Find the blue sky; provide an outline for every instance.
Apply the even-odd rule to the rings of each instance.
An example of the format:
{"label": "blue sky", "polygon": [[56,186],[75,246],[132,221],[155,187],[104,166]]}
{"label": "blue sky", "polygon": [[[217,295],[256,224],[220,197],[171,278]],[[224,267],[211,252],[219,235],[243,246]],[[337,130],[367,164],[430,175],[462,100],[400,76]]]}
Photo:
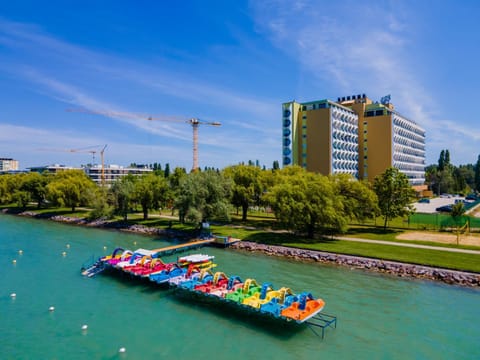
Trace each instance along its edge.
{"label": "blue sky", "polygon": [[[271,167],[274,160],[281,160],[281,103],[294,99],[301,102],[364,93],[375,101],[388,94],[399,112],[419,123],[427,131],[427,164],[436,163],[441,149],[449,149],[454,164],[475,163],[480,152],[480,124],[478,120],[480,29],[478,18],[480,3],[472,0],[360,1],[292,0],[244,1],[240,0],[167,2],[159,1],[53,1],[44,2],[19,0],[0,2],[0,157],[18,158],[21,167],[59,163],[75,166],[91,162],[91,154],[86,152],[70,153],[62,151],[106,144],[105,159],[107,164],[158,163],[192,168],[192,129],[188,124],[145,120],[141,116],[192,118],[222,122],[222,127],[199,126],[199,166],[223,167],[252,159]],[[92,114],[67,112],[71,107],[132,114],[127,119]]]}

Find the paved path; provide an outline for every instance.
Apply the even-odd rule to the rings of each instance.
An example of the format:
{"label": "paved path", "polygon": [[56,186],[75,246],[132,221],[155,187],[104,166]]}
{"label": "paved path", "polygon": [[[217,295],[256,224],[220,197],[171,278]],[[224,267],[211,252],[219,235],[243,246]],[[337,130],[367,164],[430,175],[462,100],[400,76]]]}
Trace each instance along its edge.
{"label": "paved path", "polygon": [[417,248],[442,251],[451,252],[471,254],[480,255],[480,250],[474,250],[454,248],[425,245],[389,241],[375,240],[363,239],[347,237],[335,237],[336,239],[355,242],[368,243],[387,245],[396,246]]}

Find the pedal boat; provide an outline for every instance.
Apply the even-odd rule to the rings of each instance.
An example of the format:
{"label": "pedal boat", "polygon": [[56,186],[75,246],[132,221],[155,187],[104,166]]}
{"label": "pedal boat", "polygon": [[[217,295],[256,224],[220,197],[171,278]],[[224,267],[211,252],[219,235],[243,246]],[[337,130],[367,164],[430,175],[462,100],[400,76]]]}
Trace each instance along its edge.
{"label": "pedal boat", "polygon": [[263,284],[260,291],[259,292],[255,292],[252,296],[244,298],[242,302],[242,304],[256,308],[260,308],[260,305],[264,303],[269,302],[273,299],[272,298],[279,294],[279,293],[274,291],[271,284],[270,283],[266,283],[264,284]]}
{"label": "pedal boat", "polygon": [[290,318],[299,322],[303,322],[309,319],[317,314],[324,308],[325,304],[324,300],[320,299],[314,299],[311,293],[303,293],[298,296],[298,301],[293,302],[292,305],[286,308],[281,311],[281,315],[285,317]]}
{"label": "pedal boat", "polygon": [[261,291],[261,287],[258,285],[254,279],[247,279],[241,287],[232,292],[230,292],[225,295],[225,299],[229,301],[235,302],[241,304],[245,298],[251,297],[256,293]]}

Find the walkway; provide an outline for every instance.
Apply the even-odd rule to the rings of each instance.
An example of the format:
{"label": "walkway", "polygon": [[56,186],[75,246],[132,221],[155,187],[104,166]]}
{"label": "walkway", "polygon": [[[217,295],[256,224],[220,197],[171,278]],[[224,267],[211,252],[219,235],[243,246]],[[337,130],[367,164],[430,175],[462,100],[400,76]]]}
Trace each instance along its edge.
{"label": "walkway", "polygon": [[152,250],[152,251],[156,252],[159,256],[172,254],[176,252],[188,250],[204,246],[204,245],[209,244],[215,242],[215,239],[207,239],[203,240],[199,240],[191,242],[170,246]]}
{"label": "walkway", "polygon": [[364,243],[368,243],[386,245],[406,247],[441,251],[461,253],[480,255],[480,250],[474,250],[453,248],[433,246],[416,244],[404,243],[389,241],[375,240],[363,239],[347,237],[335,237],[335,239]]}

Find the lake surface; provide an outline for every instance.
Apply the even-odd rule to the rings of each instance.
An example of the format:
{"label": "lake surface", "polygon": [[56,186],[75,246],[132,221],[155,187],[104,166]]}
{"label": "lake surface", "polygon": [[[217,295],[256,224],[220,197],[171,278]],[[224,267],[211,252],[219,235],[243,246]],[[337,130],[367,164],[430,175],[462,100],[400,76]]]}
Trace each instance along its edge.
{"label": "lake surface", "polygon": [[[340,267],[311,263],[303,263],[233,250],[206,248],[195,251],[215,255],[216,270],[244,278],[253,277],[259,282],[269,281],[276,287],[287,286],[296,292],[309,291],[326,301],[325,312],[339,317],[337,329],[328,329],[323,340],[307,327],[292,331],[254,320],[250,315],[230,312],[225,309],[180,297],[171,291],[103,273],[94,278],[83,278],[80,273],[81,266],[92,259],[112,252],[115,247],[152,249],[172,244],[164,240],[112,231],[78,227],[39,220],[0,215],[0,359],[267,359],[480,359],[480,290],[457,287],[433,282],[399,278]],[[124,354],[117,352],[122,346],[127,350]],[[86,332],[80,328],[85,324],[89,326]],[[172,256],[166,259],[172,261],[177,257]],[[48,311],[54,305],[55,311]]]}

